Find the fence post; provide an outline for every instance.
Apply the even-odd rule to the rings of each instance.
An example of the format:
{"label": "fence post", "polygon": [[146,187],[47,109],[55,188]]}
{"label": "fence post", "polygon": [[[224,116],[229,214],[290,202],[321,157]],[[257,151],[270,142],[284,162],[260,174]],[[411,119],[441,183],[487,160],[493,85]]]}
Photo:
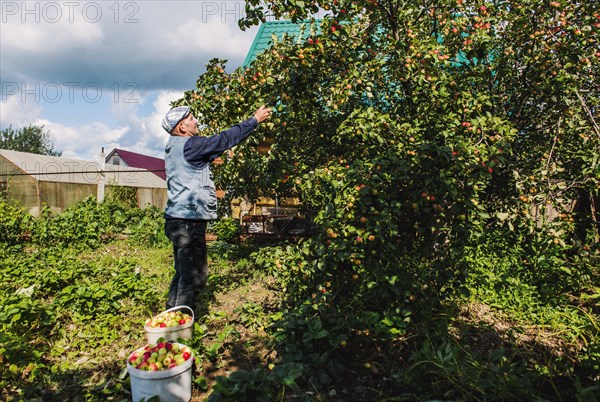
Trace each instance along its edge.
{"label": "fence post", "polygon": [[99,164],[99,171],[97,187],[97,202],[101,204],[104,200],[105,192],[105,177],[104,173],[105,165],[105,158],[104,147],[102,147]]}

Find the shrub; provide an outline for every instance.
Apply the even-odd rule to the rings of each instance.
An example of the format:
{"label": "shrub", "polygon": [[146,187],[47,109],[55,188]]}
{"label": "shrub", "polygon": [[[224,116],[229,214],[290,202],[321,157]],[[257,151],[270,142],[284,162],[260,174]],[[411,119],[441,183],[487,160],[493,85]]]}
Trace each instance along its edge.
{"label": "shrub", "polygon": [[136,244],[151,246],[167,246],[171,244],[164,232],[164,222],[163,211],[153,207],[149,207],[139,211],[139,216],[132,220],[127,229],[130,234],[129,240]]}
{"label": "shrub", "polygon": [[32,217],[21,208],[10,204],[7,201],[0,199],[0,242],[9,245],[14,245],[28,239],[31,233],[32,225]]}
{"label": "shrub", "polygon": [[230,218],[221,218],[218,220],[210,223],[208,230],[212,231],[216,235],[219,240],[230,243],[234,240],[241,230],[238,220]]}

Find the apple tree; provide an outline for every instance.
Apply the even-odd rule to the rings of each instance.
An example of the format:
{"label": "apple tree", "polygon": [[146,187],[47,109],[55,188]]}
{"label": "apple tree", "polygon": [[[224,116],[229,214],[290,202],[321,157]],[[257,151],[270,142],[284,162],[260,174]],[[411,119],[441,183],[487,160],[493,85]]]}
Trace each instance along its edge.
{"label": "apple tree", "polygon": [[[276,266],[287,266],[287,291],[299,301],[315,299],[314,309],[326,308],[337,317],[338,335],[349,328],[366,328],[393,334],[404,331],[408,322],[427,316],[427,310],[414,307],[424,301],[434,305],[461,289],[469,269],[463,250],[485,232],[501,230],[516,243],[524,244],[533,257],[524,263],[533,276],[561,291],[561,275],[568,270],[589,268],[598,237],[597,204],[600,173],[599,86],[598,82],[600,14],[592,2],[526,0],[411,0],[247,1],[246,18],[239,22],[243,28],[271,18],[287,18],[303,24],[302,41],[289,37],[278,39],[248,67],[227,73],[224,59],[211,61],[192,89],[178,103],[191,105],[209,133],[234,124],[263,102],[272,103],[276,114],[218,168],[217,180],[231,197],[296,196],[321,228],[321,233],[278,256]],[[320,21],[309,18],[319,10],[326,13]]]}

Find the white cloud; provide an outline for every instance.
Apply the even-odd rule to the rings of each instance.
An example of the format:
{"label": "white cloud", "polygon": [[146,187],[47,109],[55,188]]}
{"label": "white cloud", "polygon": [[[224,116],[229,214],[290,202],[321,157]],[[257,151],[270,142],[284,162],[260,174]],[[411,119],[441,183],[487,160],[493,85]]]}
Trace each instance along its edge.
{"label": "white cloud", "polygon": [[[3,13],[0,29],[3,78],[19,83],[24,80],[40,82],[76,82],[81,85],[94,81],[105,87],[135,83],[142,90],[182,89],[193,83],[209,59],[217,57],[230,60],[229,67],[237,67],[243,60],[254,38],[257,27],[241,32],[236,22],[243,15],[244,2],[240,0],[219,2],[205,1],[195,2],[174,0],[167,2],[163,1],[119,2],[0,2]],[[58,7],[62,13],[60,18],[56,17]]]}
{"label": "white cloud", "polygon": [[42,109],[39,105],[23,102],[20,95],[7,96],[4,99],[5,93],[0,104],[0,127],[7,128],[9,126],[13,126],[13,128],[20,128],[28,125],[36,119],[41,114]]}
{"label": "white cloud", "polygon": [[162,128],[161,124],[164,117],[171,108],[170,103],[182,97],[184,92],[161,92],[153,103],[154,109],[153,113],[142,120],[145,128],[149,134],[149,139],[153,142],[159,142],[164,146],[168,139],[168,133]]}
{"label": "white cloud", "polygon": [[175,30],[167,35],[167,41],[166,45],[173,53],[183,57],[187,54],[198,52],[215,55],[213,57],[227,57],[239,55],[241,52],[245,53],[250,46],[254,38],[253,33],[248,31],[242,31],[235,25],[225,23],[217,18],[213,18],[204,22],[198,19],[193,18],[186,21]]}
{"label": "white cloud", "polygon": [[51,23],[43,20],[39,23],[34,24],[25,22],[8,20],[2,30],[2,46],[4,51],[9,51],[13,50],[44,54],[62,52],[66,50],[88,46],[100,42],[104,36],[102,24],[96,23],[89,23],[81,19],[78,19],[71,23],[66,19],[62,19],[56,23]]}
{"label": "white cloud", "polygon": [[161,126],[162,119],[170,108],[170,103],[182,97],[184,92],[165,91],[157,94],[145,94],[144,98],[147,100],[155,96],[150,113],[146,115],[141,115],[139,110],[142,103],[138,104],[127,104],[123,103],[115,104],[111,107],[111,112],[119,125],[131,127],[126,137],[122,139],[121,144],[127,144],[119,147],[132,151],[157,157],[163,157],[164,147],[168,139],[168,135]]}
{"label": "white cloud", "polygon": [[43,125],[50,134],[50,140],[54,145],[54,149],[62,151],[62,156],[67,157],[81,158],[87,160],[97,160],[102,148],[107,152],[118,146],[119,140],[130,131],[130,127],[126,126],[115,129],[114,130],[102,123],[96,122],[71,127],[44,119],[38,119],[34,121],[35,125]]}

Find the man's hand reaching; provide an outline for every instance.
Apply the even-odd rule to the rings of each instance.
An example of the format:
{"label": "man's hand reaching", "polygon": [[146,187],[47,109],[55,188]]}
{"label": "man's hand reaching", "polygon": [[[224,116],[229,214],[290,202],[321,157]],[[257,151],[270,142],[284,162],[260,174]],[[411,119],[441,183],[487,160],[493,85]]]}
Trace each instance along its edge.
{"label": "man's hand reaching", "polygon": [[263,105],[255,112],[254,116],[258,122],[259,123],[260,123],[270,118],[272,111],[270,108],[265,105]]}

